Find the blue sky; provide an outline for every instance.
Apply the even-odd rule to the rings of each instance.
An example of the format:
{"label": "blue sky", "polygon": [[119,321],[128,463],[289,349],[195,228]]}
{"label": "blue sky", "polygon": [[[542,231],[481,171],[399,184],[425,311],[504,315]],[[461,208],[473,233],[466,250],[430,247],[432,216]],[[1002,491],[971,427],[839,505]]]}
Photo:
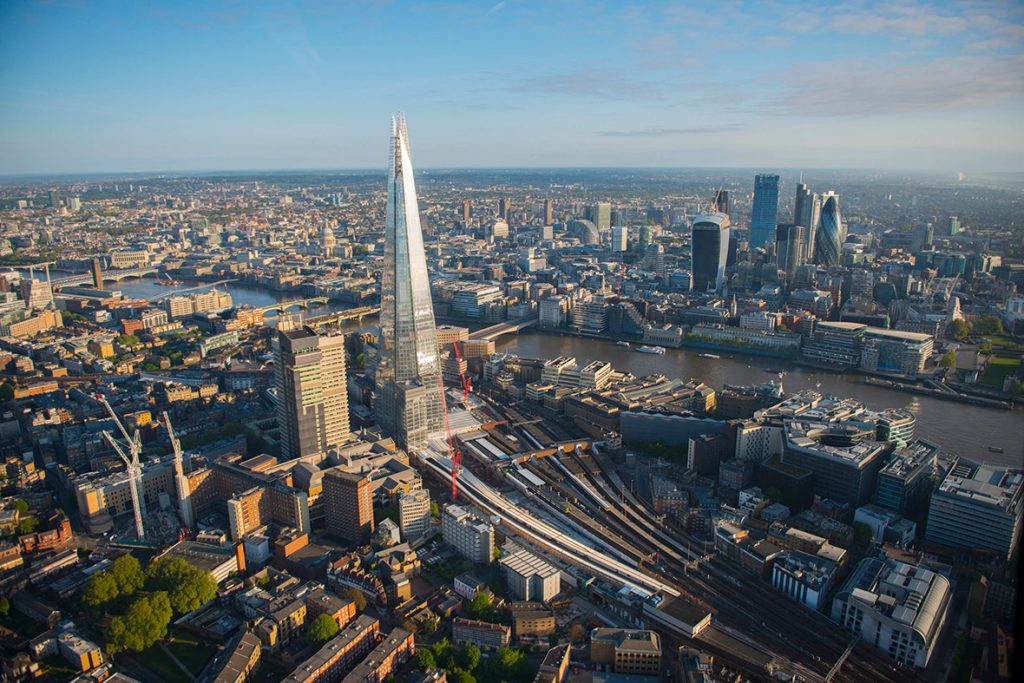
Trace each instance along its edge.
{"label": "blue sky", "polygon": [[1024,3],[1013,1],[938,2],[617,2],[493,0],[482,2],[381,2],[351,0],[115,2],[110,0],[1,0],[0,5],[0,174],[26,173],[293,168],[383,168],[390,111],[407,112],[415,162],[419,167],[592,166],[701,166],[783,168],[897,168],[955,172],[1024,171]]}

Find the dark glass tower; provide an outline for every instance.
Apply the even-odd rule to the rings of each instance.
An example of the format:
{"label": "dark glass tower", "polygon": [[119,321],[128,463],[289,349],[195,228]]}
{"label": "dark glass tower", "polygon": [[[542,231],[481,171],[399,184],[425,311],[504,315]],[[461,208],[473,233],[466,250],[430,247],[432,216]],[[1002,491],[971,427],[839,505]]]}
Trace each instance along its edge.
{"label": "dark glass tower", "polygon": [[729,247],[730,226],[729,217],[722,212],[694,218],[691,243],[692,257],[693,290],[701,293],[709,289],[720,290],[723,284]]}
{"label": "dark glass tower", "polygon": [[443,412],[436,330],[405,117],[398,114],[392,121],[392,144],[389,168],[385,240],[385,264],[382,277],[380,357],[376,375],[379,396],[375,406],[377,419],[381,426],[408,448],[420,447],[427,438],[443,429]]}
{"label": "dark glass tower", "polygon": [[755,176],[755,184],[753,204],[751,219],[751,238],[750,243],[752,248],[769,244],[774,238],[777,221],[779,190],[779,175],[760,174]]}

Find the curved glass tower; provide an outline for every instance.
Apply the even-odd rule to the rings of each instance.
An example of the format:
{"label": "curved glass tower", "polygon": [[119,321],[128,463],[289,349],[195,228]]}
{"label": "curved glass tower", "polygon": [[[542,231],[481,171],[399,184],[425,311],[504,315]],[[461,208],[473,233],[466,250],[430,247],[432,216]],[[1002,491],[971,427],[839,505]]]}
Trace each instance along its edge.
{"label": "curved glass tower", "polygon": [[834,192],[827,192],[822,196],[823,201],[818,228],[815,241],[815,257],[818,264],[826,266],[838,265],[845,236],[845,229],[842,223],[839,204],[839,195]]}
{"label": "curved glass tower", "polygon": [[691,242],[693,290],[701,293],[709,289],[719,291],[723,284],[727,261],[730,235],[730,222],[728,216],[722,213],[694,217]]}
{"label": "curved glass tower", "polygon": [[381,426],[407,448],[420,447],[429,436],[443,429],[442,397],[436,331],[406,124],[404,115],[393,116],[389,166],[385,237],[385,264],[382,277],[380,356],[376,373],[378,397],[375,407],[377,419]]}

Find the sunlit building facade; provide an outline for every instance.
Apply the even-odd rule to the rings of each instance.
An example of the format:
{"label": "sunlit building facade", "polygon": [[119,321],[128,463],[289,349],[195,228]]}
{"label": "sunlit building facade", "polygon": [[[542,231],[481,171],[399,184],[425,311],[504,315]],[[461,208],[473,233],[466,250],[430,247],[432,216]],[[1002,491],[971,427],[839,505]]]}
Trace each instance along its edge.
{"label": "sunlit building facade", "polygon": [[406,124],[403,114],[392,120],[392,148],[389,165],[388,190],[385,236],[385,265],[382,277],[380,359],[376,374],[379,395],[374,409],[379,424],[408,448],[420,447],[429,436],[443,428],[442,398],[435,323]]}

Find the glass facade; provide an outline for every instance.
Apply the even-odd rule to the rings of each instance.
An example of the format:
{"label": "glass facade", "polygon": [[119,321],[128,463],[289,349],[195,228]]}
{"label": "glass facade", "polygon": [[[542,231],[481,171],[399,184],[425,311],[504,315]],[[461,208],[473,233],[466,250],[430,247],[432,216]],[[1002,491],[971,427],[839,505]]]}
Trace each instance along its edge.
{"label": "glass facade", "polygon": [[443,427],[439,361],[435,324],[406,124],[403,114],[393,117],[389,166],[385,242],[385,266],[382,277],[380,359],[376,375],[379,393],[376,409],[378,422],[407,447],[415,447]]}
{"label": "glass facade", "polygon": [[827,192],[823,197],[823,203],[815,243],[815,256],[818,264],[826,266],[833,266],[839,264],[842,247],[845,237],[845,229],[842,223],[839,204],[839,195],[833,192]]}
{"label": "glass facade", "polygon": [[702,292],[709,289],[720,290],[723,284],[728,253],[730,230],[728,216],[722,213],[695,217],[692,230],[692,258],[693,290]]}
{"label": "glass facade", "polygon": [[756,175],[755,182],[753,204],[750,227],[751,235],[750,241],[751,247],[763,246],[772,242],[775,236],[778,209],[779,187],[779,175]]}

